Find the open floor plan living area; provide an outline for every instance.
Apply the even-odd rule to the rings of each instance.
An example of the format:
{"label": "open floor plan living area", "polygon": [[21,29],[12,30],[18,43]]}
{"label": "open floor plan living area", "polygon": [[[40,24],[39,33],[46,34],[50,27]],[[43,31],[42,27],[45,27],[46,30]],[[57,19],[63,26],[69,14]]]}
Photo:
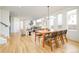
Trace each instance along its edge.
{"label": "open floor plan living area", "polygon": [[79,19],[78,21],[79,17],[79,6],[0,6],[0,53],[79,53]]}

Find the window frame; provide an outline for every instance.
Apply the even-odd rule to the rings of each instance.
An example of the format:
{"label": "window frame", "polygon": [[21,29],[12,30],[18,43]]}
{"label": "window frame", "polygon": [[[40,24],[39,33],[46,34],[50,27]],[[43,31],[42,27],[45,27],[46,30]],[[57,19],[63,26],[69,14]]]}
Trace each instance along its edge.
{"label": "window frame", "polygon": [[[69,29],[71,31],[76,31],[77,29],[77,14],[78,10],[77,12],[78,9],[73,9],[68,11],[67,12],[67,29]],[[68,17],[70,16],[70,17],[74,15],[76,15],[75,23],[71,22],[70,23],[69,25],[69,21]],[[69,16],[68,14],[69,12]],[[71,19],[71,21],[72,21],[72,20]]]}

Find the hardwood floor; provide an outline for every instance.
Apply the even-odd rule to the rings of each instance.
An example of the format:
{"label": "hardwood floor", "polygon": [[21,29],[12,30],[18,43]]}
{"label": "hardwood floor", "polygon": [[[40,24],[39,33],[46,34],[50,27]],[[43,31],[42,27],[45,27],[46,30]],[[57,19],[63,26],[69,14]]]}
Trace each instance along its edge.
{"label": "hardwood floor", "polygon": [[45,48],[44,49],[41,45],[37,44],[35,46],[34,40],[33,42],[34,38],[30,36],[25,36],[21,37],[21,36],[16,34],[16,35],[11,36],[8,40],[8,43],[4,45],[0,45],[0,52],[3,53],[54,53],[52,52],[57,53],[78,53],[79,51],[79,43],[78,43],[71,41],[70,41],[67,43],[61,48],[60,48],[54,49],[56,50],[51,52],[50,47],[46,45],[45,44]]}

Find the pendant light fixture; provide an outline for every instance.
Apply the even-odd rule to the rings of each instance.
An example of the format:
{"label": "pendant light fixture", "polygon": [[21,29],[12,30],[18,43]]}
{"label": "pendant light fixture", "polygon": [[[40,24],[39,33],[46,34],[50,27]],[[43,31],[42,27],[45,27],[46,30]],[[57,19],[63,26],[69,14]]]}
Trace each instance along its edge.
{"label": "pendant light fixture", "polygon": [[49,28],[49,24],[50,16],[50,6],[47,6],[47,23],[46,21],[47,25],[47,28]]}
{"label": "pendant light fixture", "polygon": [[47,6],[48,10],[48,21],[50,18],[50,9],[49,11],[50,6]]}

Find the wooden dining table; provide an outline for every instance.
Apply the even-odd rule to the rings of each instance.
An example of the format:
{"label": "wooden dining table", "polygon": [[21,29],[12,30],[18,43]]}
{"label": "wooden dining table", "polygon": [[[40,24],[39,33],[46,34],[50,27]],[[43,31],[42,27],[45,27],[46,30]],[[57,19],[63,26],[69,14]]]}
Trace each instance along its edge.
{"label": "wooden dining table", "polygon": [[55,31],[50,31],[44,30],[40,30],[36,32],[35,33],[35,45],[36,43],[36,39],[37,41],[36,36],[37,36],[36,33],[42,34],[42,38],[43,36],[42,41],[43,39],[42,43],[42,47],[45,47],[44,41],[45,39],[45,34],[54,32]]}
{"label": "wooden dining table", "polygon": [[36,43],[36,39],[37,41],[36,36],[37,36],[36,33],[38,33],[42,34],[42,38],[43,36],[42,41],[43,39],[42,43],[42,47],[45,47],[45,42],[44,44],[45,38],[45,34],[50,33],[56,32],[59,31],[66,30],[64,29],[57,29],[59,30],[55,29],[57,30],[49,30],[51,31],[45,30],[39,30],[35,32],[35,45]]}

